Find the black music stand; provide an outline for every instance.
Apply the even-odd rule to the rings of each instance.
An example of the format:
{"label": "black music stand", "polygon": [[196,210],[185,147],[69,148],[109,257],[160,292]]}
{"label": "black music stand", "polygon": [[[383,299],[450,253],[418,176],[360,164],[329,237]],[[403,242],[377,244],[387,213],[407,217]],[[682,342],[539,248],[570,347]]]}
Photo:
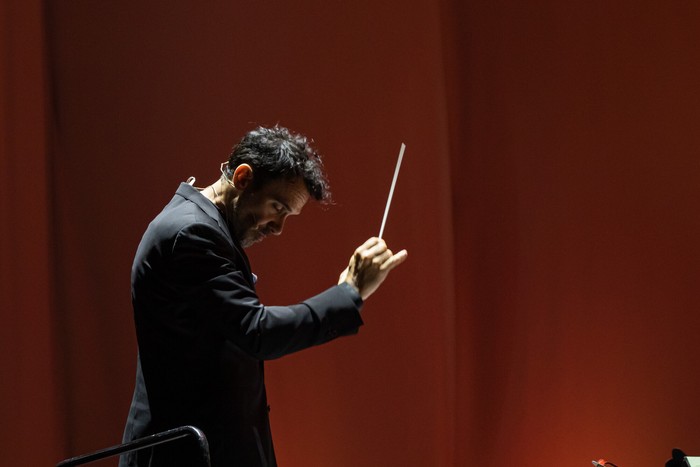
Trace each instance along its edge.
{"label": "black music stand", "polygon": [[210,467],[210,458],[208,442],[203,432],[199,429],[193,426],[184,426],[151,435],[125,443],[62,461],[55,466],[58,467],[71,467],[86,464],[90,462],[125,453],[135,451],[170,442],[187,437],[192,437],[196,439],[200,454],[200,462],[197,464],[202,467]]}

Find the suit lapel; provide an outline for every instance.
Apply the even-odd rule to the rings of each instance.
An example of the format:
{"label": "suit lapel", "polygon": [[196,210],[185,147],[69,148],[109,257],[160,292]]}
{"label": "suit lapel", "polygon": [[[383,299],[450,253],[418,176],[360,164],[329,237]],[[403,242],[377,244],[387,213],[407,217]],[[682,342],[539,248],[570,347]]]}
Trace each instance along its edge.
{"label": "suit lapel", "polygon": [[221,212],[217,209],[215,205],[195,188],[187,183],[182,182],[178,188],[176,194],[181,196],[196,205],[211,218],[216,222],[234,249],[243,260],[246,267],[244,271],[253,289],[256,281],[256,277],[252,272],[248,258],[240,244],[234,239],[226,222]]}
{"label": "suit lapel", "polygon": [[232,237],[229,229],[221,213],[212,202],[208,199],[195,188],[186,183],[181,183],[176,193],[189,201],[193,202],[195,204],[210,217],[217,222],[217,223],[232,244],[235,243]]}

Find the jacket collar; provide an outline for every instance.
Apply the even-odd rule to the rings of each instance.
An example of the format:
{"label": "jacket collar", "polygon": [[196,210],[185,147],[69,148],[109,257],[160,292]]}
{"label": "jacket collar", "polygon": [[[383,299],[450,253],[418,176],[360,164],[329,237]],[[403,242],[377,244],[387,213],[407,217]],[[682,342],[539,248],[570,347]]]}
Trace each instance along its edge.
{"label": "jacket collar", "polygon": [[221,229],[242,258],[247,268],[246,272],[249,276],[250,284],[254,285],[257,281],[257,276],[252,273],[248,257],[240,244],[232,235],[225,219],[217,207],[197,189],[188,183],[182,182],[177,189],[176,194],[193,203],[197,206],[210,217],[215,220]]}
{"label": "jacket collar", "polygon": [[221,229],[233,244],[240,249],[241,248],[237,241],[233,237],[226,221],[222,214],[217,207],[196,188],[187,183],[182,182],[177,189],[176,194],[181,196],[191,202],[195,204],[210,217],[215,220]]}

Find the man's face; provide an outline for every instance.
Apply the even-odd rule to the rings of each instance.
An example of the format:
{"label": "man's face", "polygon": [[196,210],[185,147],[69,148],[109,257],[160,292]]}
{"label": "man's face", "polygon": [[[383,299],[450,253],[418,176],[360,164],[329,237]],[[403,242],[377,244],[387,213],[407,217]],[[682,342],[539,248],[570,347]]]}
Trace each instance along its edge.
{"label": "man's face", "polygon": [[240,195],[235,202],[231,225],[234,235],[244,248],[262,240],[269,234],[277,235],[281,234],[287,217],[291,215],[299,215],[310,196],[302,178],[298,178],[292,181],[283,179],[271,180],[264,183],[258,187],[248,186]]}

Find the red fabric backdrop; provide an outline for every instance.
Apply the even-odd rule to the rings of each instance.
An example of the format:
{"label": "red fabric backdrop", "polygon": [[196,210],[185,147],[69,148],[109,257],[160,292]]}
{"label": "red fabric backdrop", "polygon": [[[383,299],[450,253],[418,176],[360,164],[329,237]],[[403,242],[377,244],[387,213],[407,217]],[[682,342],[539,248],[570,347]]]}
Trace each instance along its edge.
{"label": "red fabric backdrop", "polygon": [[326,210],[312,205],[288,224],[284,235],[249,250],[264,303],[295,302],[333,283],[356,245],[377,232],[400,143],[408,146],[385,237],[393,247],[409,249],[409,260],[365,306],[366,325],[359,335],[269,363],[268,383],[279,463],[286,466],[588,465],[592,458],[607,457],[622,467],[662,466],[674,445],[700,454],[697,404],[700,253],[700,158],[698,71],[700,6],[695,2],[621,2],[527,3],[506,1],[274,2],[49,2],[5,0],[0,10],[2,171],[2,326],[1,465],[40,465],[119,442],[131,395],[136,352],[129,299],[129,272],[132,255],[146,225],[189,174],[205,185],[213,181],[233,142],[256,124],[282,124],[312,136],[325,156],[337,204]]}
{"label": "red fabric backdrop", "polygon": [[50,201],[52,195],[51,162],[47,124],[49,118],[45,56],[45,42],[41,1],[3,2],[0,7],[0,318],[0,428],[0,466],[19,465],[33,466],[48,465],[64,454],[61,413],[66,409],[62,401],[57,365],[60,361],[54,328],[60,312],[53,301],[53,250]]}

